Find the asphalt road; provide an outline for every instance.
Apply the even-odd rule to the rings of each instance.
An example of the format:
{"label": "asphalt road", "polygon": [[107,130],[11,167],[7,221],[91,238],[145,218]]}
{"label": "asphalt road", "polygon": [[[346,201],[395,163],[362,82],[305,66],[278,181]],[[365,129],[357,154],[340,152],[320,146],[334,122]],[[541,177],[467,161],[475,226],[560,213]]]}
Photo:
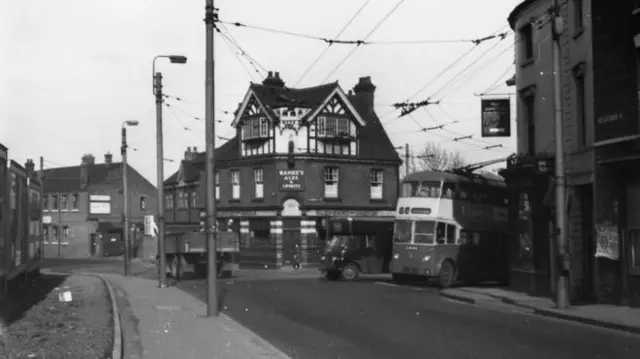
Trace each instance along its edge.
{"label": "asphalt road", "polygon": [[[89,257],[87,258],[75,258],[71,259],[63,258],[45,258],[42,268],[58,272],[86,272],[108,274],[124,274],[124,263],[122,258],[100,257]],[[151,264],[136,260],[132,260],[131,265],[132,274],[140,276],[144,276],[156,278],[156,272],[155,267]]]}
{"label": "asphalt road", "polygon": [[[492,309],[449,301],[441,299],[436,288],[424,288],[420,289],[382,285],[374,281],[365,281],[356,283],[328,282],[321,279],[245,280],[220,282],[224,290],[224,304],[226,313],[270,342],[293,358],[309,359],[436,358],[450,359],[473,358],[500,359],[533,359],[640,358],[640,336],[541,317],[504,305],[497,305]],[[186,280],[177,285],[205,302],[206,298],[206,283],[202,280]]]}

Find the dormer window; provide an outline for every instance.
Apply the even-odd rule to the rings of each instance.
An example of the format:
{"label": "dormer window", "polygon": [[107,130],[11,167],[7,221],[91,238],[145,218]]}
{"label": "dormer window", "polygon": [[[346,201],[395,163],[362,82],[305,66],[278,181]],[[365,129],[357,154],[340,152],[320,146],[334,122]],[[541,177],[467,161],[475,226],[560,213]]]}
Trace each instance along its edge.
{"label": "dormer window", "polygon": [[269,136],[269,123],[265,117],[261,117],[259,118],[247,119],[243,121],[242,130],[242,140],[247,141],[245,140],[267,139]]}
{"label": "dormer window", "polygon": [[338,139],[340,138],[351,139],[350,122],[347,118],[341,118],[327,117],[321,116],[317,118],[318,124],[317,137],[322,138],[334,138]]}

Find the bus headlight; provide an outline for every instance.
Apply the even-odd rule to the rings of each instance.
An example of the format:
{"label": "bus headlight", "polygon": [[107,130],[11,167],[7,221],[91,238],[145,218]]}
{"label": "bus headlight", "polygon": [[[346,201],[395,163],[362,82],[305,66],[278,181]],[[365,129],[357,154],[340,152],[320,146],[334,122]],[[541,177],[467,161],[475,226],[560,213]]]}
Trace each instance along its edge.
{"label": "bus headlight", "polygon": [[427,255],[423,257],[422,260],[424,262],[428,262],[430,260],[431,256]]}
{"label": "bus headlight", "polygon": [[394,259],[399,259],[399,257],[400,257],[398,253],[394,253],[393,258]]}

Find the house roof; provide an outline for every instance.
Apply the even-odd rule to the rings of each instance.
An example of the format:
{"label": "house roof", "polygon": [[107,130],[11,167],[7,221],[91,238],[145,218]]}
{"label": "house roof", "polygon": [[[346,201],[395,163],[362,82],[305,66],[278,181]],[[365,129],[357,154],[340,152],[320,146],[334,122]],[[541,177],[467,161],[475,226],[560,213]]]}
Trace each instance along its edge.
{"label": "house roof", "polygon": [[359,129],[359,154],[358,158],[364,159],[387,160],[402,162],[380,120],[374,110],[370,109],[366,99],[361,96],[355,95],[348,96],[350,101],[367,124]]}
{"label": "house roof", "polygon": [[[198,181],[200,176],[200,172],[204,170],[205,158],[206,152],[198,152],[192,161],[184,160],[182,161],[179,169],[164,181],[164,185],[170,185],[177,184],[180,180],[181,175],[184,182],[191,182]],[[234,137],[217,148],[216,147],[215,156],[217,162],[225,162],[234,160],[238,158],[238,141],[236,137]]]}
{"label": "house roof", "polygon": [[173,174],[168,178],[164,182],[164,184],[170,184],[170,185],[179,183],[180,181],[189,182],[198,181],[200,173],[200,169],[191,161],[186,160],[182,160],[178,171]]}
{"label": "house roof", "polygon": [[[81,184],[81,166],[61,167],[43,170],[44,192],[77,192],[83,190]],[[88,185],[104,183],[114,170],[118,170],[122,167],[122,163],[113,162],[109,164],[104,163],[98,164],[88,165]],[[133,173],[140,174],[128,164],[128,169]]]}

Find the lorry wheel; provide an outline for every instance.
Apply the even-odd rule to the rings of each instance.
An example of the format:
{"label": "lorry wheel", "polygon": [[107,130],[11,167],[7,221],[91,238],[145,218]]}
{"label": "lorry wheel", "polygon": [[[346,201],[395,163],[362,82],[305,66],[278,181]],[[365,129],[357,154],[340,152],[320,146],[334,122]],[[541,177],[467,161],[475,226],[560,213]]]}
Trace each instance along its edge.
{"label": "lorry wheel", "polygon": [[195,273],[198,278],[206,278],[207,274],[207,268],[206,264],[202,264],[200,263],[195,265]]}
{"label": "lorry wheel", "polygon": [[454,264],[449,260],[445,260],[442,264],[438,276],[438,282],[441,288],[449,288],[455,283],[456,279],[456,270]]}
{"label": "lorry wheel", "polygon": [[353,281],[358,279],[360,273],[360,269],[357,265],[353,263],[349,263],[344,267],[343,268],[341,272],[341,278],[346,281]]}
{"label": "lorry wheel", "polygon": [[340,272],[336,271],[327,271],[325,274],[325,278],[330,281],[335,281],[339,279],[341,274]]}

